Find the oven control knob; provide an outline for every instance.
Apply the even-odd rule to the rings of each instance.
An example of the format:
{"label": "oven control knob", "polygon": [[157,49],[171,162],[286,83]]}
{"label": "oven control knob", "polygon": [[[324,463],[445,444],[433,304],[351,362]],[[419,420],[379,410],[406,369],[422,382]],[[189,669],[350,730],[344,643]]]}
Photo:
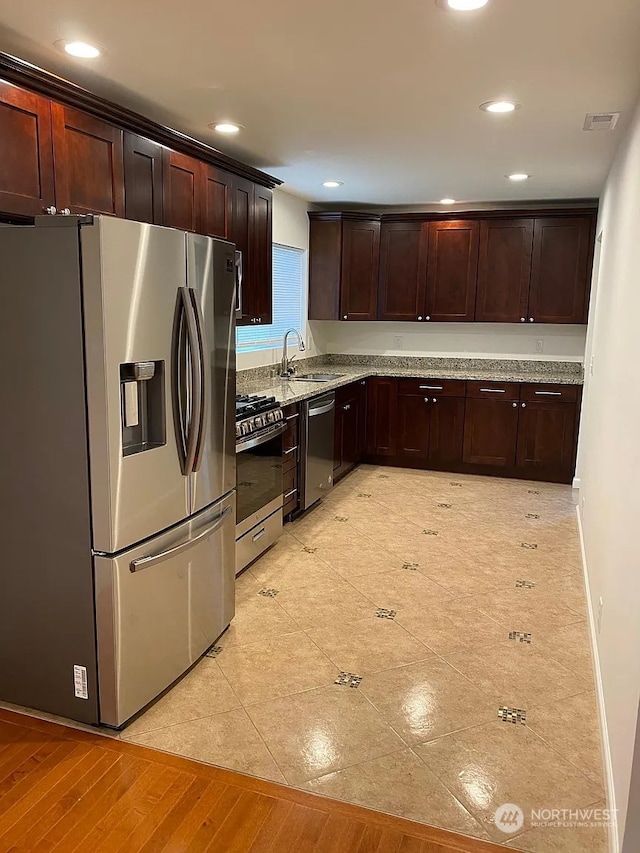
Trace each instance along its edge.
{"label": "oven control knob", "polygon": [[262,416],[257,416],[253,418],[253,423],[256,428],[260,428],[264,425],[264,421]]}
{"label": "oven control knob", "polygon": [[245,421],[241,424],[242,430],[242,434],[245,435],[249,434],[251,431],[251,425],[249,421]]}
{"label": "oven control knob", "polygon": [[275,419],[275,413],[273,412],[267,412],[266,417],[267,423],[274,423]]}

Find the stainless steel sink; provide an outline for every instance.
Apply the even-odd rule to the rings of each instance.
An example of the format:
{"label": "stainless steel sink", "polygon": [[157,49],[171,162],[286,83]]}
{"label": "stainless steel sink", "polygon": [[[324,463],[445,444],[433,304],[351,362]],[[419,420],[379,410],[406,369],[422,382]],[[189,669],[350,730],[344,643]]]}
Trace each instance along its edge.
{"label": "stainless steel sink", "polygon": [[330,382],[343,376],[343,374],[333,373],[312,373],[295,376],[289,376],[290,381],[323,382]]}

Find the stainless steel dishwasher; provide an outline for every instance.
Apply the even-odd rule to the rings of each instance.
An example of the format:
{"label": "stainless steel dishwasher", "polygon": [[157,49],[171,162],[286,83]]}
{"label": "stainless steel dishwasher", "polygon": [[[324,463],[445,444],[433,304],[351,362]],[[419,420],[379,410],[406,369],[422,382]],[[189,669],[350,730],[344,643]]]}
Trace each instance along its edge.
{"label": "stainless steel dishwasher", "polygon": [[333,485],[333,459],[335,403],[335,392],[330,392],[302,403],[303,450],[303,474],[302,509],[305,510],[330,492]]}

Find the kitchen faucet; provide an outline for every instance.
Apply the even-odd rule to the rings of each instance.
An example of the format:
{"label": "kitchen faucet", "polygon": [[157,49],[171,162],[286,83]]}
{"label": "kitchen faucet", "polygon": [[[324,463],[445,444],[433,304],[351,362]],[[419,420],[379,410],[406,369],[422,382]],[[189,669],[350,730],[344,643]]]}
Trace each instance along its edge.
{"label": "kitchen faucet", "polygon": [[292,327],[286,331],[283,340],[283,352],[281,362],[281,367],[280,376],[283,378],[287,378],[294,372],[295,368],[290,367],[290,362],[295,357],[295,353],[291,360],[289,360],[287,354],[288,336],[293,333],[297,336],[298,341],[299,351],[304,352],[305,350],[305,344],[299,331]]}

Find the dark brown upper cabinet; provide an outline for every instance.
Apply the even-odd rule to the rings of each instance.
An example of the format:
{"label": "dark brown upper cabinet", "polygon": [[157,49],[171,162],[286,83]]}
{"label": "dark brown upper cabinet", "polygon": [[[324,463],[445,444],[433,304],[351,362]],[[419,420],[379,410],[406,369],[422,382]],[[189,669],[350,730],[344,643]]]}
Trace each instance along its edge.
{"label": "dark brown upper cabinet", "polygon": [[163,224],[163,150],[161,145],[136,134],[124,132],[124,173],[125,195],[125,218],[159,225]]}
{"label": "dark brown upper cabinet", "polygon": [[244,289],[248,299],[249,313],[256,318],[260,324],[269,324],[273,322],[272,311],[272,259],[273,255],[272,240],[272,222],[273,206],[272,191],[266,188],[254,184],[253,193],[252,228],[252,237],[250,251],[250,276],[249,287]]}
{"label": "dark brown upper cabinet", "polygon": [[554,217],[537,218],[535,222],[528,321],[538,323],[568,323],[581,324],[587,321],[588,298],[595,225],[593,216],[568,218]]}
{"label": "dark brown upper cabinet", "polygon": [[380,217],[361,214],[321,214],[310,213],[310,274],[309,319],[348,320],[376,320],[380,245]]}
{"label": "dark brown upper cabinet", "polygon": [[203,233],[209,236],[228,240],[230,231],[233,176],[229,173],[208,164],[205,168],[204,182],[203,217]]}
{"label": "dark brown upper cabinet", "polygon": [[427,290],[425,312],[425,320],[436,321],[470,321],[474,320],[480,225],[479,221],[454,220],[452,221],[437,221],[429,223],[429,237],[427,271]]}
{"label": "dark brown upper cabinet", "polygon": [[165,149],[163,168],[164,195],[163,200],[165,225],[188,231],[201,233],[202,229],[203,188],[205,164],[201,161],[181,153]]}
{"label": "dark brown upper cabinet", "polygon": [[534,232],[534,219],[496,219],[482,221],[480,227],[480,241],[475,318],[476,322],[498,322],[502,323],[525,322],[528,317],[529,294]]}
{"label": "dark brown upper cabinet", "polygon": [[102,120],[53,101],[51,105],[55,175],[56,205],[59,210],[67,208],[73,213],[86,214],[91,213],[106,214],[121,217],[125,214],[124,188],[123,131]]}
{"label": "dark brown upper cabinet", "polygon": [[55,205],[54,178],[50,101],[40,96],[0,81],[0,210],[10,214],[30,216],[44,213],[47,208]]}
{"label": "dark brown upper cabinet", "polygon": [[424,316],[425,310],[428,233],[428,223],[412,222],[383,222],[381,226],[378,313],[379,320],[400,321],[418,321]]}

